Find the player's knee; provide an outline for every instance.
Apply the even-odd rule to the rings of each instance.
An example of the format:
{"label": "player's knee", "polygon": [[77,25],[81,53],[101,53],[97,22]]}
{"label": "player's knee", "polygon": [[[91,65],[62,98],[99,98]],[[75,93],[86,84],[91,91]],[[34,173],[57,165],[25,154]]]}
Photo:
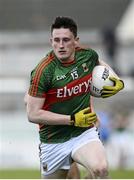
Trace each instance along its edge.
{"label": "player's knee", "polygon": [[104,178],[108,177],[108,168],[107,163],[102,163],[102,162],[98,164],[92,169],[94,174],[95,174],[96,177]]}

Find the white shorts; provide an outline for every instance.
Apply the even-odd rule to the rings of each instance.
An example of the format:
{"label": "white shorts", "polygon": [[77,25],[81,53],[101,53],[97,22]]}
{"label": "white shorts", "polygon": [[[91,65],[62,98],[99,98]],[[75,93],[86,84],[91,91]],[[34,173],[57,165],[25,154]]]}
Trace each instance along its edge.
{"label": "white shorts", "polygon": [[82,146],[92,141],[100,141],[97,129],[95,127],[92,128],[84,132],[80,135],[69,140],[63,143],[49,144],[41,143],[40,146],[40,158],[41,170],[41,174],[46,176],[51,174],[60,169],[66,169],[66,170],[70,169],[70,167],[72,163],[73,162],[72,157],[76,150],[80,148]]}

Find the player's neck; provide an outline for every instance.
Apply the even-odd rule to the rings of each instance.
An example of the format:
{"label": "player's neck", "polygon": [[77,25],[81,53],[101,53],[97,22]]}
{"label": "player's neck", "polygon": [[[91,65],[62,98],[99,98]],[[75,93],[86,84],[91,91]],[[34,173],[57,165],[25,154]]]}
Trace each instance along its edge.
{"label": "player's neck", "polygon": [[69,58],[71,59],[68,59],[64,61],[65,60],[60,60],[62,64],[69,64],[75,61],[75,59],[73,58]]}
{"label": "player's neck", "polygon": [[75,59],[73,59],[69,61],[63,61],[61,62],[63,66],[68,66],[75,63]]}
{"label": "player's neck", "polygon": [[61,58],[60,60],[62,64],[70,64],[74,63],[75,59],[75,53],[73,53],[69,58],[62,60]]}

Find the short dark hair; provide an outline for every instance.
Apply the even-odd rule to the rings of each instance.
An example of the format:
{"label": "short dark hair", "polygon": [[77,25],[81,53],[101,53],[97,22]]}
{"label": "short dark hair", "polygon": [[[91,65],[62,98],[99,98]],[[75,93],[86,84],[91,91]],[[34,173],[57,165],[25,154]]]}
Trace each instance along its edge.
{"label": "short dark hair", "polygon": [[68,17],[64,17],[60,16],[58,18],[57,16],[55,20],[54,21],[54,22],[51,27],[51,34],[53,30],[53,29],[66,28],[68,29],[73,33],[74,37],[77,37],[77,25],[74,21],[74,20]]}

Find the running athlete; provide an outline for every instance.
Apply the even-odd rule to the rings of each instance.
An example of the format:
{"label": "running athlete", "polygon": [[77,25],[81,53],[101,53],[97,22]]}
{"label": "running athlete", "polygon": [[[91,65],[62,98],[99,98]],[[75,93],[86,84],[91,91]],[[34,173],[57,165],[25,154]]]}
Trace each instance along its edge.
{"label": "running athlete", "polygon": [[[40,146],[40,152],[41,174],[43,179],[57,178],[55,179],[65,178],[73,161],[79,163],[85,167],[92,174],[93,178],[108,178],[108,166],[104,148],[98,136],[97,130],[95,126],[97,119],[96,113],[92,111],[90,100],[90,90],[91,74],[94,67],[99,64],[105,64],[99,60],[97,54],[94,50],[85,48],[78,47],[79,43],[79,39],[77,36],[77,25],[71,18],[65,17],[57,17],[51,27],[51,37],[50,41],[52,46],[52,51],[49,52],[34,69],[31,74],[31,78],[30,85],[27,97],[27,112],[29,121],[38,124],[40,128],[39,133],[41,143]],[[123,81],[118,78],[111,77],[111,80],[114,81],[114,87],[108,86],[104,87],[102,93],[102,97],[109,97],[119,92],[124,86]]]}

